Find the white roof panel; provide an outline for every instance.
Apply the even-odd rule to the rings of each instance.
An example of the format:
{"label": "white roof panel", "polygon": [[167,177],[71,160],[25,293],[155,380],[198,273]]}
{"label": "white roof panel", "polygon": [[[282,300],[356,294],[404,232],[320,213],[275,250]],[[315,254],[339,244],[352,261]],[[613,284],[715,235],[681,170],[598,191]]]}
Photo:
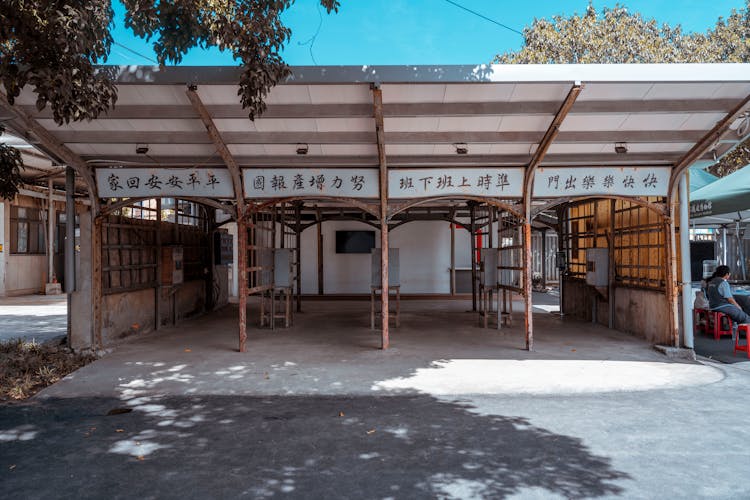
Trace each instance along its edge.
{"label": "white roof panel", "polygon": [[525,83],[523,84],[516,84],[514,89],[510,101],[514,102],[527,101],[562,101],[571,89],[571,84],[565,83],[561,84],[557,83]]}
{"label": "white roof panel", "polygon": [[540,131],[544,132],[550,125],[554,117],[551,115],[510,115],[506,116],[503,116],[498,128],[497,131],[523,131]]}
{"label": "white roof panel", "polygon": [[620,83],[586,83],[576,102],[591,100],[595,101],[618,100],[639,100],[644,98],[653,86],[653,83],[630,83],[626,84]]}
{"label": "white roof panel", "polygon": [[446,93],[446,85],[440,84],[427,84],[423,85],[403,84],[382,84],[383,103],[409,103],[444,102]]}
{"label": "white roof panel", "polygon": [[346,132],[375,132],[375,124],[373,118],[359,117],[354,118],[316,118],[317,131],[322,132],[335,132],[339,131]]}
{"label": "white roof panel", "polygon": [[[273,88],[268,97],[269,117],[251,122],[240,108],[236,85],[242,69],[230,67],[123,68],[118,106],[102,119],[57,127],[48,109],[40,113],[34,109],[35,96],[26,91],[18,101],[39,124],[70,144],[86,161],[107,160],[147,164],[191,162],[222,163],[201,121],[185,95],[185,82],[195,82],[204,105],[216,116],[214,123],[227,140],[256,144],[229,144],[230,151],[251,165],[255,157],[284,156],[290,167],[311,162],[296,154],[296,142],[307,137],[327,144],[309,144],[308,155],[323,164],[329,159],[344,167],[342,156],[352,158],[352,164],[377,158],[371,84],[379,84],[383,92],[387,154],[409,157],[403,164],[430,165],[433,155],[443,162],[457,154],[452,143],[468,141],[469,154],[456,159],[459,165],[504,163],[504,154],[516,159],[530,158],[538,143],[496,143],[495,132],[518,132],[513,141],[541,140],[576,81],[584,85],[576,103],[561,125],[565,143],[553,142],[550,151],[549,162],[575,162],[576,155],[582,155],[581,164],[606,166],[675,161],[750,95],[750,64],[667,65],[541,65],[293,67],[291,79]],[[136,155],[133,141],[155,132],[148,156]],[[615,155],[613,141],[620,136],[629,138],[627,155]],[[9,121],[10,128],[23,136],[28,131],[20,119]],[[387,141],[422,141],[418,144],[392,144]]]}
{"label": "white roof panel", "polygon": [[513,94],[515,85],[507,83],[498,84],[482,83],[468,83],[470,84],[452,85],[446,86],[444,102],[508,102]]}
{"label": "white roof panel", "polygon": [[355,104],[359,103],[372,104],[372,94],[369,85],[359,84],[361,85],[314,85],[308,87],[311,104]]}
{"label": "white roof panel", "polygon": [[560,128],[561,131],[592,131],[615,130],[619,130],[622,124],[627,120],[629,114],[571,114],[566,117]]}
{"label": "white roof panel", "polygon": [[384,130],[387,132],[417,132],[421,131],[428,132],[437,132],[441,118],[429,116],[431,117],[395,117],[391,118],[387,117],[384,118]]}
{"label": "white roof panel", "polygon": [[186,94],[186,86],[182,85],[120,85],[118,88],[118,104],[122,104],[126,103],[130,104],[149,105],[159,106],[160,105],[189,105],[190,102]]}
{"label": "white roof panel", "polygon": [[491,116],[472,116],[450,117],[439,117],[438,131],[464,131],[468,132],[479,131],[497,131],[502,117],[489,115]]}

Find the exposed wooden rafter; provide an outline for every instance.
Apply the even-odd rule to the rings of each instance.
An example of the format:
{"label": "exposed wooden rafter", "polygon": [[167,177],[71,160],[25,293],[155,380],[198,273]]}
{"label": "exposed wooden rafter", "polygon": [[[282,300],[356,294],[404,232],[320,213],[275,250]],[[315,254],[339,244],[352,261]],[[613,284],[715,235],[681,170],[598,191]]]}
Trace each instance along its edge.
{"label": "exposed wooden rafter", "polygon": [[98,207],[98,202],[96,184],[92,170],[83,159],[58,140],[55,136],[40,124],[19,106],[10,105],[4,92],[0,92],[0,110],[13,118],[7,123],[19,136],[27,138],[31,135],[35,146],[49,156],[62,164],[71,166],[84,181],[89,191],[89,195],[96,212]]}
{"label": "exposed wooden rafter", "polygon": [[[554,114],[558,108],[558,101],[527,101],[489,102],[432,103],[388,103],[383,106],[384,117],[431,115],[438,116],[465,116]],[[594,100],[577,103],[573,114],[623,113],[689,113],[726,112],[733,107],[737,99],[678,99],[601,101]],[[371,105],[364,103],[337,103],[333,104],[270,104],[259,119],[278,118],[326,118],[349,117],[372,117]],[[199,118],[191,106],[179,105],[163,105],[121,104],[99,119],[134,119],[151,118],[174,119]],[[247,118],[247,112],[238,104],[215,104],[205,106],[213,119]],[[21,105],[23,110],[36,118],[52,118],[51,109],[37,111],[34,105]]]}
{"label": "exposed wooden rafter", "polygon": [[680,177],[685,170],[692,164],[714,148],[721,141],[722,137],[727,131],[732,123],[744,113],[750,110],[750,95],[749,95],[738,104],[699,141],[675,164],[670,181],[670,188],[668,192],[670,197],[676,188]]}
{"label": "exposed wooden rafter", "polygon": [[198,114],[206,129],[209,137],[214,145],[231,175],[237,206],[237,217],[242,217],[245,215],[244,210],[245,205],[240,168],[225,143],[210,114],[206,108],[197,92],[197,87],[193,86],[189,86],[186,90],[186,94],[194,109]]}
{"label": "exposed wooden rafter", "polygon": [[570,90],[555,116],[533,156],[531,160],[526,167],[524,179],[524,192],[525,216],[530,219],[531,211],[531,203],[534,175],[535,171],[544,159],[550,147],[559,133],[560,127],[575,103],[583,87],[580,83],[576,83]]}

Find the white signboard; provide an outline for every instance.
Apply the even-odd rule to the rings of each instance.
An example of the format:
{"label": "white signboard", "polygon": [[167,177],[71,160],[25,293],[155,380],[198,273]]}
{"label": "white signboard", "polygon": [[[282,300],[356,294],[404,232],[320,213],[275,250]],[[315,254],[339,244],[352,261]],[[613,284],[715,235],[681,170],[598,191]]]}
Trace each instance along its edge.
{"label": "white signboard", "polygon": [[234,198],[234,191],[230,174],[226,169],[190,168],[185,169],[171,168],[100,168],[95,171],[99,196],[103,198],[147,197],[191,197]]}
{"label": "white signboard", "polygon": [[523,183],[524,168],[431,168],[429,169],[416,169],[390,170],[388,191],[389,199],[419,198],[453,195],[481,196],[507,198],[522,197]]}
{"label": "white signboard", "polygon": [[243,169],[244,190],[246,198],[275,198],[301,196],[347,197],[348,198],[379,198],[379,171],[375,169],[359,168],[346,169],[324,168],[261,168],[257,169]]}
{"label": "white signboard", "polygon": [[534,198],[546,198],[603,195],[636,196],[666,196],[668,189],[671,171],[671,167],[622,167],[556,168],[539,168],[535,171],[533,194]]}

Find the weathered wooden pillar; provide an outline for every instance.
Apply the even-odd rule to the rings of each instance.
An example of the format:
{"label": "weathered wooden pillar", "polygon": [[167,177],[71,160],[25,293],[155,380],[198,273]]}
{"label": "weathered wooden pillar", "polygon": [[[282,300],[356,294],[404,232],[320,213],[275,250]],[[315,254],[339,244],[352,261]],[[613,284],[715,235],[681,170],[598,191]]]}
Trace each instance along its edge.
{"label": "weathered wooden pillar", "polygon": [[324,267],[323,255],[324,251],[323,246],[322,221],[320,221],[316,224],[317,228],[317,257],[318,295],[324,295]]}
{"label": "weathered wooden pillar", "polygon": [[155,243],[156,247],[155,252],[156,265],[155,308],[155,329],[159,330],[161,325],[162,291],[162,219],[162,209],[161,198],[156,198],[156,222]]}
{"label": "weathered wooden pillar", "polygon": [[476,209],[475,205],[472,201],[469,205],[470,213],[470,237],[471,271],[471,281],[472,303],[472,311],[477,311],[477,274],[476,243],[475,237],[476,225],[475,219],[476,217]]}
{"label": "weathered wooden pillar", "polygon": [[246,329],[247,325],[247,299],[248,295],[247,272],[247,259],[248,255],[247,242],[247,226],[244,214],[240,212],[237,219],[238,249],[238,267],[239,285],[238,289],[239,309],[239,352],[245,352],[247,335]]}
{"label": "weathered wooden pillar", "polygon": [[676,235],[674,221],[674,217],[677,213],[676,206],[677,194],[675,189],[670,195],[668,205],[667,214],[664,223],[664,232],[667,249],[666,256],[665,291],[668,305],[669,317],[669,328],[671,344],[675,347],[679,347],[679,322],[678,301],[676,277],[677,277],[677,266]]}
{"label": "weathered wooden pillar", "polygon": [[301,224],[301,210],[302,206],[300,202],[295,205],[295,233],[296,255],[296,311],[301,312],[301,256],[301,233],[302,229]]}
{"label": "weathered wooden pillar", "polygon": [[524,307],[525,315],[525,337],[526,349],[530,351],[533,350],[532,288],[531,280],[532,276],[531,267],[532,269],[531,234],[531,224],[528,218],[523,224],[523,249],[524,253],[523,272]]}
{"label": "weathered wooden pillar", "polygon": [[451,295],[456,295],[456,283],[455,260],[456,255],[455,248],[455,224],[451,222],[450,227],[451,255],[450,259],[451,264],[450,273],[450,291]]}
{"label": "weathered wooden pillar", "polygon": [[541,254],[540,258],[541,270],[542,283],[545,288],[547,284],[547,272],[546,259],[547,251],[546,236],[547,228],[540,229],[541,237]]}
{"label": "weathered wooden pillar", "polygon": [[383,109],[382,91],[378,86],[372,89],[373,94],[374,114],[378,149],[379,171],[379,192],[380,196],[379,210],[381,242],[381,331],[381,348],[386,350],[389,346],[389,309],[388,248],[388,171],[385,150],[385,143]]}
{"label": "weathered wooden pillar", "polygon": [[92,259],[92,309],[93,321],[92,319],[94,348],[99,349],[103,348],[102,333],[103,284],[102,265],[102,233],[103,219],[99,212],[98,207],[92,207],[92,231],[91,235]]}

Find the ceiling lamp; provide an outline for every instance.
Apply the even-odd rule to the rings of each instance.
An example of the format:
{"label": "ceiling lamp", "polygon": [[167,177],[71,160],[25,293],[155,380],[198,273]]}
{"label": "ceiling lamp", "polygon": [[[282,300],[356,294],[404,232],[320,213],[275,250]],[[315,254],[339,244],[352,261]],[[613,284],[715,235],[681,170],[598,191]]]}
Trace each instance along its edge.
{"label": "ceiling lamp", "polygon": [[622,142],[618,142],[620,143],[615,143],[615,147],[614,149],[617,154],[625,154],[629,151],[628,150],[626,143]]}
{"label": "ceiling lamp", "polygon": [[307,154],[309,149],[308,144],[298,143],[296,149],[296,153],[299,155],[305,155]]}
{"label": "ceiling lamp", "polygon": [[454,146],[456,150],[456,153],[460,155],[464,155],[468,153],[468,147],[466,143],[455,143]]}

